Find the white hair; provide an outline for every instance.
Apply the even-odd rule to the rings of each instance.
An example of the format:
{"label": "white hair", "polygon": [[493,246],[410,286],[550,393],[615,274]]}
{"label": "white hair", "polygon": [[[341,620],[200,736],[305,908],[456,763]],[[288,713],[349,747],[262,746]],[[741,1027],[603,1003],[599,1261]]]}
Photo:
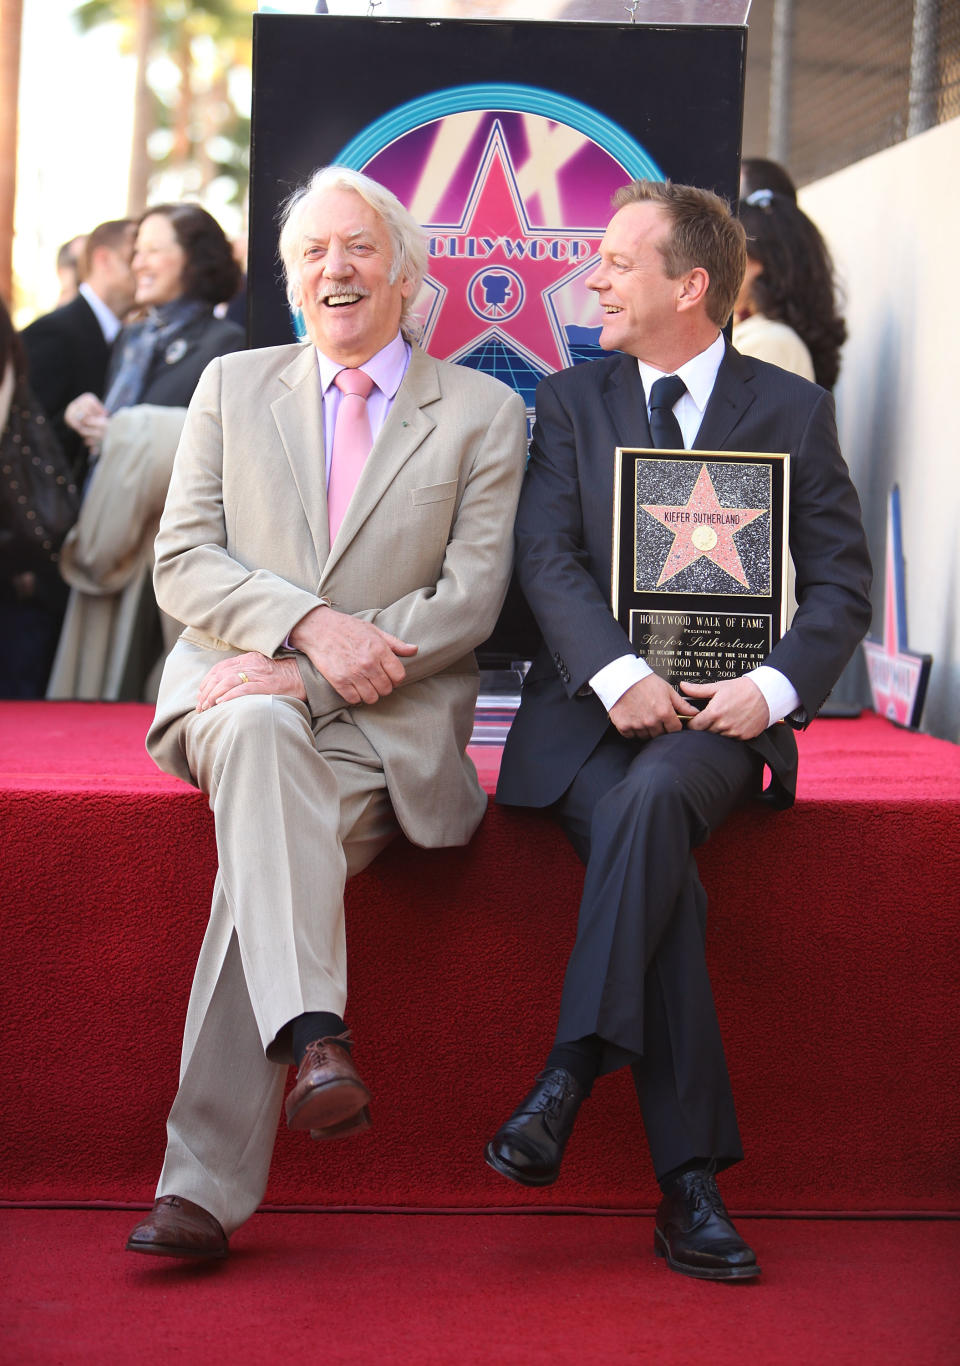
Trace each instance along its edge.
{"label": "white hair", "polygon": [[279,253],[284,272],[287,298],[292,308],[300,307],[300,266],[305,214],[313,197],[331,190],[349,190],[360,196],[383,220],[391,242],[392,252],[389,280],[392,285],[399,279],[410,282],[412,287],[402,306],[401,331],[408,340],[413,340],[419,330],[410,313],[427,269],[428,257],[426,238],[422,228],[392,192],[366,175],[342,166],[332,165],[316,170],[309,180],[290,195],[280,207]]}

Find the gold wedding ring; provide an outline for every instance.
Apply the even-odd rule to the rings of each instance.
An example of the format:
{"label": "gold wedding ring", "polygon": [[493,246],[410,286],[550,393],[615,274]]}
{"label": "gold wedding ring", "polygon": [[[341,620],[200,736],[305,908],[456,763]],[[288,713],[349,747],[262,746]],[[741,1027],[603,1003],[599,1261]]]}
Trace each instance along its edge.
{"label": "gold wedding ring", "polygon": [[249,683],[248,675],[244,672],[239,672],[238,676],[241,683],[245,684]]}

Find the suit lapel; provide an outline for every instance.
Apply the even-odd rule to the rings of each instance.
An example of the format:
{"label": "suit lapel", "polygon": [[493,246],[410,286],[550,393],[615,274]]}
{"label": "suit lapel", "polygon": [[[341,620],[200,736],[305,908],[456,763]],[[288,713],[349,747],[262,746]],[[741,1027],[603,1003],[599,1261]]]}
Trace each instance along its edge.
{"label": "suit lapel", "polygon": [[328,556],[329,549],[322,397],[316,353],[313,345],[305,345],[278,377],[285,390],[270,406],[301,501],[317,560],[317,577]]}
{"label": "suit lapel", "polygon": [[601,418],[597,425],[597,439],[589,441],[580,458],[592,466],[588,479],[590,490],[595,491],[602,508],[613,508],[616,459],[615,453],[617,446],[643,448],[651,445],[644,392],[636,361],[633,357],[623,354],[604,376],[600,392]]}
{"label": "suit lapel", "polygon": [[693,443],[693,449],[719,450],[724,448],[731,434],[756,399],[752,382],[754,373],[749,362],[728,344],[699,429]]}
{"label": "suit lapel", "polygon": [[651,443],[645,396],[636,359],[625,354],[620,359],[620,364],[613,368],[606,381],[605,404],[615,431],[617,445],[628,447],[649,447]]}
{"label": "suit lapel", "polygon": [[409,365],[386,420],[374,443],[325,563],[321,560],[324,580],[340,560],[372,512],[384,498],[400,469],[435,427],[434,419],[424,409],[442,396],[435,361],[418,347],[414,347]]}

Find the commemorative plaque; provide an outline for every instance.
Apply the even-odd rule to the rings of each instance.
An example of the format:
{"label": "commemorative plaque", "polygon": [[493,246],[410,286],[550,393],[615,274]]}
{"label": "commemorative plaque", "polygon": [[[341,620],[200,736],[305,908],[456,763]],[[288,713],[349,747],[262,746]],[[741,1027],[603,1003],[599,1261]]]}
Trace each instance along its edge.
{"label": "commemorative plaque", "polygon": [[762,663],[787,628],[789,454],[616,448],[612,582],[613,610],[640,656],[668,682],[713,682],[739,676]]}

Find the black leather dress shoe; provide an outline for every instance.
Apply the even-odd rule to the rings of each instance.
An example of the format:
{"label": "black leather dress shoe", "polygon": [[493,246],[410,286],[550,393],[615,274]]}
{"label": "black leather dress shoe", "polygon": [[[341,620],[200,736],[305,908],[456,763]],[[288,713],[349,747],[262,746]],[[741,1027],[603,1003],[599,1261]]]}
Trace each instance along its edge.
{"label": "black leather dress shoe", "polygon": [[696,1170],[681,1174],[671,1183],[657,1210],[654,1234],[654,1251],[664,1257],[671,1269],[690,1276],[713,1280],[736,1280],[753,1278],[761,1274],[754,1252],[737,1233],[722,1200],[713,1175],[709,1170]]}
{"label": "black leather dress shoe", "polygon": [[132,1230],[126,1245],[128,1251],[168,1257],[215,1260],[226,1258],[228,1250],[227,1239],[223,1229],[214,1216],[200,1206],[179,1196],[169,1195],[157,1199],[150,1213]]}
{"label": "black leather dress shoe", "polygon": [[488,1165],[505,1177],[525,1186],[547,1186],[557,1179],[564,1149],[584,1095],[583,1089],[570,1072],[563,1068],[552,1068],[541,1073],[534,1088],[486,1147],[485,1156]]}

